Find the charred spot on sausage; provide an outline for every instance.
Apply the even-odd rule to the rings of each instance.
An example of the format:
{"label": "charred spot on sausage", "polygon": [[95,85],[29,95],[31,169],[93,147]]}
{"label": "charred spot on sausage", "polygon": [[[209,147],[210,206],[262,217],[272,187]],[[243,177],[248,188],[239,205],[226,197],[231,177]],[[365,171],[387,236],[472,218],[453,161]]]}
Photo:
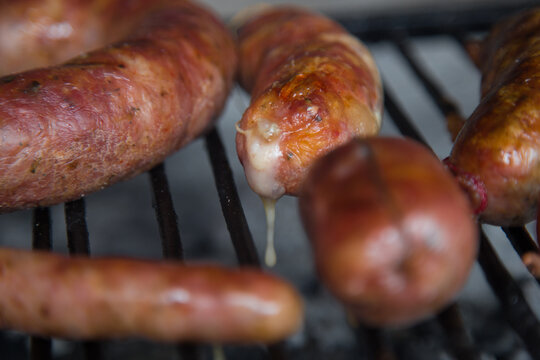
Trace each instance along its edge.
{"label": "charred spot on sausage", "polygon": [[9,75],[11,76],[6,76],[2,78],[0,78],[0,84],[6,84],[11,82],[15,80],[16,77],[13,75]]}
{"label": "charred spot on sausage", "polygon": [[39,90],[41,86],[41,84],[39,81],[33,80],[27,87],[22,90],[24,94],[36,94]]}
{"label": "charred spot on sausage", "polygon": [[41,157],[38,158],[33,160],[31,164],[30,171],[33,174],[35,174],[38,166],[41,160]]}

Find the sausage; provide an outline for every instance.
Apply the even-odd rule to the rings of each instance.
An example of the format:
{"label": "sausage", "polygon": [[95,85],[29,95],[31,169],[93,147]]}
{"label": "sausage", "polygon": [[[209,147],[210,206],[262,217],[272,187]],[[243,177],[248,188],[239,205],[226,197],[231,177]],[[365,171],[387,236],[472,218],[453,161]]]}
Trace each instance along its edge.
{"label": "sausage", "polygon": [[[35,206],[46,206],[75,199],[149,169],[209,128],[222,108],[231,87],[237,63],[237,49],[231,33],[209,10],[189,1],[165,1],[153,2],[134,0],[141,9],[141,18],[131,26],[121,41],[81,55],[61,65],[33,70],[0,78],[0,204],[0,213]],[[116,13],[116,21],[122,22],[123,16],[118,16],[120,9]]]}
{"label": "sausage", "polygon": [[211,265],[183,265],[171,262],[114,258],[65,257],[61,255],[43,252],[34,252],[2,248],[0,252],[0,327],[49,336],[85,339],[141,337],[159,341],[176,341],[185,340],[221,343],[274,342],[295,332],[302,323],[302,303],[296,291],[282,280],[254,269],[229,269]]}
{"label": "sausage", "polygon": [[523,254],[521,258],[524,264],[532,275],[538,279],[540,279],[540,254],[536,251],[530,251]]}
{"label": "sausage", "polygon": [[239,21],[237,32],[239,43],[240,65],[239,76],[241,85],[251,94],[251,102],[237,126],[238,131],[236,141],[238,156],[244,168],[249,185],[260,196],[267,199],[279,199],[284,194],[297,195],[309,168],[316,159],[340,144],[344,143],[354,137],[374,135],[380,130],[382,106],[382,89],[378,70],[367,48],[335,22],[323,16],[298,7],[280,6],[260,10]]}
{"label": "sausage", "polygon": [[381,137],[379,138],[356,139],[326,155],[315,164],[309,174],[299,200],[301,218],[313,248],[316,266],[322,280],[336,297],[362,322],[376,326],[404,326],[424,318],[448,304],[464,284],[475,260],[478,246],[477,231],[470,203],[452,176],[431,152],[421,145],[409,139]]}
{"label": "sausage", "polygon": [[520,14],[495,26],[476,54],[476,62],[480,65],[482,72],[482,93],[481,102],[467,121],[458,136],[448,159],[448,163],[473,200],[481,221],[489,224],[505,226],[522,225],[534,219],[540,191],[540,88],[540,8]]}
{"label": "sausage", "polygon": [[2,75],[20,72],[35,68],[56,65],[78,55],[82,52],[97,48],[107,43],[120,39],[119,35],[125,32],[125,27],[140,17],[142,8],[147,7],[142,0],[133,2],[122,0],[115,1],[53,0],[9,0],[0,2],[0,52],[3,56],[0,60],[0,71]]}

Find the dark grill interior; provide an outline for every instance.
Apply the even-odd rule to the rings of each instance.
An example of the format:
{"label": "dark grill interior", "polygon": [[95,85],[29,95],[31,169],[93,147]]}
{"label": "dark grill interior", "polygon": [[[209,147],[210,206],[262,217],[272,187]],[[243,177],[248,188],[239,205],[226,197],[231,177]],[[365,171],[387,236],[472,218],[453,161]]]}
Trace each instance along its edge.
{"label": "dark grill interior", "polygon": [[[306,264],[305,276],[288,273],[287,256],[280,260],[280,247],[288,247],[287,243],[278,246],[278,264],[274,272],[291,279],[305,298],[307,310],[306,326],[302,333],[283,343],[270,346],[224,346],[223,353],[230,359],[490,359],[540,359],[540,325],[537,306],[540,294],[537,280],[501,260],[500,239],[493,227],[483,227],[477,270],[481,284],[472,287],[488,288],[487,295],[491,299],[460,299],[437,316],[409,329],[379,330],[348,323],[340,307],[317,281],[311,264]],[[106,222],[112,218],[114,230],[107,241],[113,242],[111,253],[122,252],[123,247],[134,246],[122,234],[121,227],[136,228],[137,219],[129,216],[132,198],[150,199],[155,212],[163,259],[210,259],[233,264],[227,244],[211,245],[207,234],[199,238],[193,235],[199,227],[217,227],[218,231],[228,229],[238,264],[260,266],[259,255],[263,252],[262,241],[254,241],[247,218],[262,218],[261,206],[253,195],[241,197],[238,193],[248,191],[232,148],[225,149],[220,133],[225,134],[230,145],[235,127],[221,123],[218,127],[184,151],[198,154],[196,161],[205,161],[200,143],[204,142],[217,191],[214,201],[219,198],[224,220],[211,221],[205,205],[197,203],[197,193],[190,196],[189,189],[180,196],[174,194],[176,178],[167,177],[165,165],[160,165],[148,172],[151,188],[150,194],[137,191],[147,186],[138,178],[89,197],[59,206],[4,215],[0,219],[0,243],[4,246],[30,247],[18,241],[16,229],[25,226],[34,249],[53,250],[53,237],[56,251],[90,255],[92,228],[87,210],[102,217],[94,223]],[[369,17],[339,17],[340,21],[371,48],[378,50],[385,91],[385,127],[382,134],[403,134],[431,146],[441,158],[448,155],[448,145],[438,149],[439,139],[433,137],[422,123],[414,122],[406,105],[403,94],[395,84],[397,80],[384,67],[386,53],[394,54],[424,93],[420,95],[438,112],[440,120],[450,116],[469,115],[452,97],[445,85],[432,74],[417,50],[425,42],[444,41],[457,49],[458,55],[467,61],[462,46],[469,36],[483,33],[498,19],[517,10],[517,5],[479,9],[432,11]],[[0,335],[0,358],[63,359],[85,358],[90,359],[144,358],[161,359],[181,358],[185,360],[219,358],[211,344],[155,344],[137,340],[86,342],[54,341],[4,330]],[[538,251],[538,246],[526,227],[501,229],[518,256],[528,251]],[[295,199],[287,198],[278,205],[277,228],[284,227],[288,231],[287,221],[299,221],[287,215],[296,208]],[[143,250],[126,255],[157,257],[156,246],[142,243]],[[248,102],[246,95],[237,90],[228,106],[239,111],[238,96]],[[65,224],[67,249],[56,243]],[[181,172],[190,172],[189,159],[184,158]],[[428,119],[434,127],[444,128],[444,121]],[[466,86],[479,88],[478,79],[470,79]],[[483,312],[485,304],[496,303],[495,310]],[[256,231],[257,239],[263,230],[257,221]],[[336,314],[339,318],[335,323],[328,317]],[[167,160],[167,169],[178,161]],[[213,194],[213,187],[201,191]],[[141,216],[152,216],[146,209]],[[191,224],[198,217],[200,225]],[[115,208],[128,213],[117,214]],[[122,216],[129,220],[114,221]],[[143,246],[153,247],[147,253]],[[195,175],[208,174],[197,170]],[[532,2],[518,7],[533,6]],[[279,218],[280,210],[287,214]],[[111,196],[116,193],[122,193],[121,197]],[[198,186],[209,185],[203,181]],[[279,231],[275,240],[280,241]]]}

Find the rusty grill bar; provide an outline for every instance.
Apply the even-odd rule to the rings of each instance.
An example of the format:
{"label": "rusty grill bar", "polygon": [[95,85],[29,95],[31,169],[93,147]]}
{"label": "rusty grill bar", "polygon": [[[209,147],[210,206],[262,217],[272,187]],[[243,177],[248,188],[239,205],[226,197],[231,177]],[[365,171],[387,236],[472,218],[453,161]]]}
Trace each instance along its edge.
{"label": "rusty grill bar", "polygon": [[[462,44],[467,33],[487,30],[498,19],[517,10],[515,6],[498,6],[464,11],[447,11],[365,18],[341,18],[341,22],[347,29],[367,42],[388,42],[399,51],[434,103],[445,117],[454,115],[461,116],[459,108],[444,92],[441,86],[427,75],[409,45],[409,41],[416,36],[449,35]],[[540,322],[528,304],[521,288],[501,262],[485,234],[482,230],[478,261],[488,282],[499,301],[509,324],[520,337],[532,359],[540,359]],[[213,129],[204,138],[224,216],[240,266],[260,266],[260,262],[235,184],[223,144],[217,130]],[[164,165],[158,165],[148,173],[152,189],[152,204],[155,209],[162,245],[163,258],[183,261],[183,251],[177,218],[170,192]],[[444,349],[458,360],[477,360],[483,358],[465,324],[458,304],[453,303],[436,317],[436,322],[445,332],[450,349]],[[90,256],[84,199],[65,204],[66,229],[70,254]],[[358,327],[352,330],[357,336],[360,354],[366,359],[397,359],[392,344],[392,339],[386,331],[378,329]],[[33,211],[32,248],[38,250],[51,251],[51,218],[49,208],[37,208]],[[385,89],[385,109],[401,133],[427,145],[426,140],[398,105],[389,89]],[[503,229],[519,256],[529,251],[538,251],[538,247],[526,229],[521,227]],[[45,360],[52,359],[51,339],[39,337],[30,337],[30,359],[35,360]],[[182,360],[196,360],[204,358],[202,349],[206,344],[180,344],[176,347]],[[103,343],[91,341],[82,343],[87,359],[104,359]],[[291,359],[284,343],[268,346],[264,352],[272,360]]]}

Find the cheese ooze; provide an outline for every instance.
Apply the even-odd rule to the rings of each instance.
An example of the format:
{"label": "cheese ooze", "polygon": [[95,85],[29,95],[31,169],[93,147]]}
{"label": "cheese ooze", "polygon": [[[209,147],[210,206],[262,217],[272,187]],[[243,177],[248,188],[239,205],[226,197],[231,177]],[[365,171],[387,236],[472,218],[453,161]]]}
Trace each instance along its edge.
{"label": "cheese ooze", "polygon": [[265,119],[260,119],[257,123],[256,127],[244,131],[244,136],[246,136],[246,147],[248,160],[245,164],[245,170],[247,179],[249,184],[254,191],[261,196],[271,199],[277,199],[282,196],[285,192],[284,186],[277,181],[277,174],[280,162],[283,157],[280,147],[280,130],[278,125]]}

